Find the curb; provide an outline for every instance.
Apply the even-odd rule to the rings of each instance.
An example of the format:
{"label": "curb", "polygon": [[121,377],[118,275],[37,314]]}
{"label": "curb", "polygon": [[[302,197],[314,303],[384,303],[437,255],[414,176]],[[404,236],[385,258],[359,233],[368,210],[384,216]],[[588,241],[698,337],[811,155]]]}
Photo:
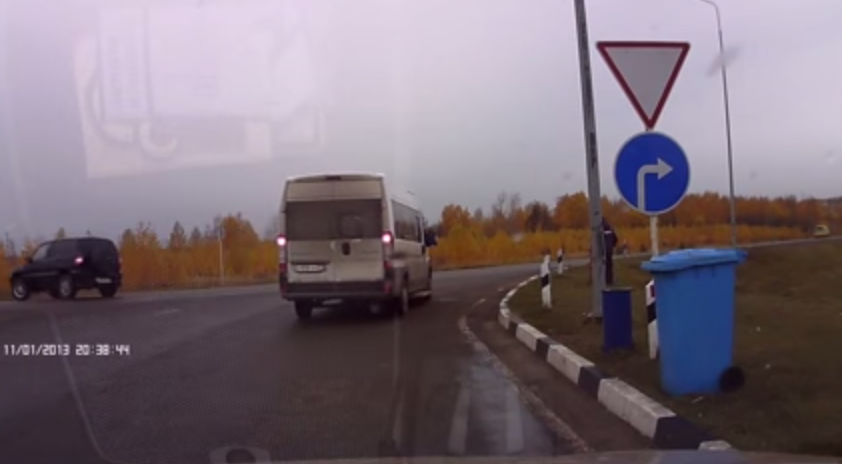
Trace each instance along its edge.
{"label": "curb", "polygon": [[498,321],[503,328],[547,363],[588,394],[598,400],[604,407],[648,438],[660,449],[733,450],[729,443],[714,437],[691,422],[667,408],[620,379],[604,373],[593,363],[548,336],[510,312],[508,302],[517,291],[540,276],[536,275],[520,283],[506,294],[499,304]]}

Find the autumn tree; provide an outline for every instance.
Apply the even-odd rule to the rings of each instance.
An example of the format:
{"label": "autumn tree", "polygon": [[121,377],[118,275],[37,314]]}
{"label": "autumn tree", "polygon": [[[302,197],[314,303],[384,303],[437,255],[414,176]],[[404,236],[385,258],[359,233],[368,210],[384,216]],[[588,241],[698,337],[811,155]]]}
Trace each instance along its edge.
{"label": "autumn tree", "polygon": [[549,206],[542,202],[535,201],[528,204],[525,208],[527,214],[525,222],[526,232],[549,231],[556,229]]}
{"label": "autumn tree", "polygon": [[240,212],[235,215],[229,215],[222,218],[216,226],[220,232],[224,252],[226,260],[226,268],[230,268],[234,274],[241,274],[247,270],[252,262],[256,257],[254,254],[260,239],[249,221],[244,218]]}
{"label": "autumn tree", "polygon": [[40,242],[36,239],[30,238],[26,238],[23,243],[22,248],[21,246],[20,253],[21,257],[28,258],[26,257],[31,257],[34,252],[38,246]]}
{"label": "autumn tree", "polygon": [[557,199],[553,213],[553,217],[556,227],[560,229],[585,229],[589,228],[589,208],[587,196],[584,193],[580,192],[572,195],[563,195]]}
{"label": "autumn tree", "polygon": [[191,249],[195,249],[202,245],[204,238],[202,232],[197,226],[192,229],[188,239],[188,245]]}
{"label": "autumn tree", "polygon": [[465,207],[453,204],[448,204],[442,209],[440,224],[440,235],[444,236],[448,236],[457,225],[467,228],[471,227],[471,215]]}
{"label": "autumn tree", "polygon": [[167,269],[168,277],[170,281],[182,282],[188,279],[190,267],[190,257],[188,245],[188,238],[184,229],[180,222],[176,221],[170,233],[167,245]]}
{"label": "autumn tree", "polygon": [[14,256],[10,254],[6,247],[6,243],[0,242],[0,276],[4,277],[0,279],[0,295],[4,296],[9,294],[10,290],[10,285],[6,276],[10,275],[16,263],[15,264]]}
{"label": "autumn tree", "polygon": [[140,288],[147,288],[159,286],[167,283],[166,267],[162,259],[162,246],[151,223],[142,221],[133,228],[125,230],[121,236],[120,243],[120,249],[123,260],[124,273],[132,279],[134,284]]}
{"label": "autumn tree", "polygon": [[7,257],[18,257],[19,251],[16,243],[9,234],[5,234],[4,238],[3,243],[4,252]]}

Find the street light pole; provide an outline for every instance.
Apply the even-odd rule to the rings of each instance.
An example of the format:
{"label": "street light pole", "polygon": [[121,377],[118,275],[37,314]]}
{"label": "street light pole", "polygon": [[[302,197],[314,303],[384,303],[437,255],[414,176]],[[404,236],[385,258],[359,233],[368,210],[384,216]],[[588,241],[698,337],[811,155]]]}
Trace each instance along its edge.
{"label": "street light pole", "polygon": [[[723,90],[727,152],[729,180],[729,208],[731,232],[731,243],[732,247],[737,247],[737,225],[735,201],[735,192],[733,166],[733,151],[731,127],[730,106],[730,101],[728,88],[727,67],[723,61],[720,65],[720,72]],[[724,37],[721,18],[721,13],[718,4],[711,0],[697,0],[712,7],[715,13],[717,25],[719,52],[720,59],[724,59],[725,54]]]}
{"label": "street light pole", "polygon": [[591,258],[592,306],[590,317],[602,318],[602,292],[605,287],[604,262],[605,255],[602,222],[601,198],[594,102],[588,31],[587,26],[585,0],[574,0],[582,98],[585,146],[591,234]]}
{"label": "street light pole", "polygon": [[224,286],[225,282],[224,252],[223,241],[223,229],[221,223],[217,229],[218,251],[219,263],[220,281],[220,285]]}

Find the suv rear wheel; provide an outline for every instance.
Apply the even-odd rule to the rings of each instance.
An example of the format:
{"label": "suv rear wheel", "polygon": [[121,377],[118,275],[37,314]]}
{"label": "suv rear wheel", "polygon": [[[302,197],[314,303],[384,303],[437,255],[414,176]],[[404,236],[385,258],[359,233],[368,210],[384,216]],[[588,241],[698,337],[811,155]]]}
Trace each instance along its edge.
{"label": "suv rear wheel", "polygon": [[294,302],[296,314],[299,320],[309,320],[312,316],[313,309],[313,305],[309,302],[301,301]]}
{"label": "suv rear wheel", "polygon": [[20,301],[24,301],[30,298],[31,292],[25,281],[22,278],[18,278],[13,281],[12,286],[12,295],[15,300]]}
{"label": "suv rear wheel", "polygon": [[73,277],[67,274],[62,274],[59,278],[57,286],[57,291],[59,298],[67,300],[75,298],[77,290]]}
{"label": "suv rear wheel", "polygon": [[100,295],[104,298],[112,298],[116,295],[117,291],[117,287],[114,285],[105,285],[98,288]]}

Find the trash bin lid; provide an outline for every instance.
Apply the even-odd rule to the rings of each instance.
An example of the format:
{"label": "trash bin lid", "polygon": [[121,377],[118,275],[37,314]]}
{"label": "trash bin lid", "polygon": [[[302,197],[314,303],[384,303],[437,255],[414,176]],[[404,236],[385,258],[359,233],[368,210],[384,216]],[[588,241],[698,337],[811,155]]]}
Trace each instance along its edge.
{"label": "trash bin lid", "polygon": [[738,249],[726,249],[701,248],[697,249],[691,249],[677,250],[658,256],[652,258],[648,261],[642,263],[641,268],[652,273],[665,272],[673,272],[694,267],[707,266],[730,263],[740,263],[745,260],[747,255],[746,251]]}

